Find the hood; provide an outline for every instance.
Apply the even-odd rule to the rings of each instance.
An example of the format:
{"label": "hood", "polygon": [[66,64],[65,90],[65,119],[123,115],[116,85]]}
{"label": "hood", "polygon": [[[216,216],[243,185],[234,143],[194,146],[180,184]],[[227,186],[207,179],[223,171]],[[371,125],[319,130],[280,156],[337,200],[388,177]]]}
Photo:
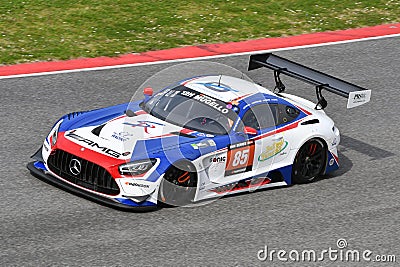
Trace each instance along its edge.
{"label": "hood", "polygon": [[[149,114],[145,113],[136,116],[130,117],[122,115],[108,121],[100,125],[84,127],[68,131],[66,131],[64,136],[69,140],[82,146],[100,153],[120,159],[130,159],[134,150],[145,150],[136,152],[147,153],[174,148],[190,142],[190,143],[197,142],[206,136],[203,134],[198,134],[197,132],[183,128],[161,120]],[[145,142],[152,145],[142,146]]]}

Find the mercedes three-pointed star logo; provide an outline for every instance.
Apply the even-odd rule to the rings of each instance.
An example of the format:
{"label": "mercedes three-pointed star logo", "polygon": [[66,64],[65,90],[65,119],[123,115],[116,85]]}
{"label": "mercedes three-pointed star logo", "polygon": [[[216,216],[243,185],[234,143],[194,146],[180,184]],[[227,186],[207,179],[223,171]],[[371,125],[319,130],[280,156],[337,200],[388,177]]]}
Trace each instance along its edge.
{"label": "mercedes three-pointed star logo", "polygon": [[72,174],[76,175],[80,174],[81,170],[81,162],[77,159],[72,159],[69,164],[69,169]]}

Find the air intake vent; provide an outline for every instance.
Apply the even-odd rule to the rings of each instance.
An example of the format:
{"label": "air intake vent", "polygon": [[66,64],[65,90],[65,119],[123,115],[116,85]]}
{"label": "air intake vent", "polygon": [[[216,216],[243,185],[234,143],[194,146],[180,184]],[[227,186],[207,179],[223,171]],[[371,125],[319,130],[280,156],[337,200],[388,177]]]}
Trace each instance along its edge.
{"label": "air intake vent", "polygon": [[301,123],[301,125],[306,125],[319,123],[319,120],[317,119],[311,119],[313,120],[309,120]]}
{"label": "air intake vent", "polygon": [[67,114],[68,120],[70,120],[86,112],[87,111],[80,111],[78,112],[74,112]]}
{"label": "air intake vent", "polygon": [[118,195],[120,192],[119,187],[109,172],[102,167],[94,163],[81,158],[62,150],[57,150],[49,156],[48,162],[48,166],[51,171],[70,182],[91,190],[108,195]]}

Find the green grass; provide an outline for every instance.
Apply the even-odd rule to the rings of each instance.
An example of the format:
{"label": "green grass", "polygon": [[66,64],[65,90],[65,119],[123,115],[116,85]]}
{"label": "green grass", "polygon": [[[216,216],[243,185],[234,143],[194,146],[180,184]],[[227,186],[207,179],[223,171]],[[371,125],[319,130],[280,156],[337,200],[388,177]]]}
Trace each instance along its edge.
{"label": "green grass", "polygon": [[192,2],[177,0],[50,0],[1,0],[0,9],[0,64],[10,64],[39,61],[61,60],[84,57],[110,56],[198,44],[237,41],[267,37],[295,35],[304,33],[353,28],[388,23],[399,22],[400,0],[337,0],[280,0],[258,1],[230,0],[205,0]]}

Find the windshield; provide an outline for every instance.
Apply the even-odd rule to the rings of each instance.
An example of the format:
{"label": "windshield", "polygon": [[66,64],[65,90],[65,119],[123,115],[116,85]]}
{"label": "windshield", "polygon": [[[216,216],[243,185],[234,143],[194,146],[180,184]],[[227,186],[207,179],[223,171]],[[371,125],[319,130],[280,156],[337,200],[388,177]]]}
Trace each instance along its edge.
{"label": "windshield", "polygon": [[230,131],[231,127],[237,118],[238,107],[232,105],[213,98],[181,85],[171,89],[167,89],[162,91],[155,95],[146,102],[143,108],[145,111],[158,118],[176,125],[193,130],[218,135],[223,135]]}

